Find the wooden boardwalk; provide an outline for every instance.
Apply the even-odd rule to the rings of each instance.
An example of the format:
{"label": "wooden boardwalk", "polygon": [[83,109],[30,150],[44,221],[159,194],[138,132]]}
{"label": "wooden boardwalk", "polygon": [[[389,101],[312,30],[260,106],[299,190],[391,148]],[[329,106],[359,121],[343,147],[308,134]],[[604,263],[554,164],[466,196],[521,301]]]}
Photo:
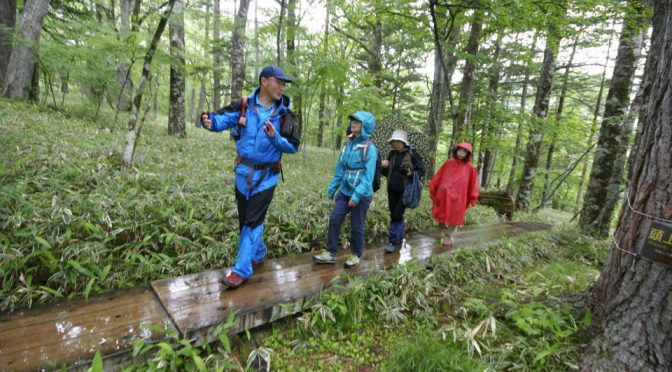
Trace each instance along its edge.
{"label": "wooden boardwalk", "polygon": [[[240,289],[225,291],[219,281],[229,273],[229,269],[212,271],[152,282],[149,287],[114,292],[88,300],[79,300],[23,311],[0,317],[0,371],[14,371],[48,369],[61,366],[88,366],[96,350],[100,350],[107,368],[129,360],[134,341],[143,338],[149,343],[161,341],[165,335],[150,331],[145,327],[152,325],[178,330],[181,336],[197,344],[213,340],[209,333],[235,310],[239,311],[233,332],[243,331],[295,313],[302,309],[305,302],[313,298],[336,277],[346,272],[352,275],[363,275],[383,269],[393,264],[417,259],[423,262],[431,256],[445,254],[450,250],[438,244],[439,232],[409,234],[407,242],[399,252],[385,255],[379,246],[367,246],[360,265],[352,269],[344,269],[345,251],[338,257],[336,265],[317,265],[312,262],[313,253],[268,261],[262,264],[251,278]],[[456,234],[455,247],[464,247],[530,231],[540,231],[551,226],[539,223],[516,222],[466,227]]]}

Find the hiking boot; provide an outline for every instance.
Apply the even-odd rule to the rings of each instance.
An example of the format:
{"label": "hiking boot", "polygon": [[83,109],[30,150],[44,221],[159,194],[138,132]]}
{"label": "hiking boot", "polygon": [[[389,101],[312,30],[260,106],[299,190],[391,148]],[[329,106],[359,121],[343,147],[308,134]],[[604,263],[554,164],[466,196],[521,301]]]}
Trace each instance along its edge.
{"label": "hiking boot", "polygon": [[241,285],[242,285],[245,280],[245,279],[240,276],[236,273],[232,272],[222,280],[222,282],[227,288],[228,289],[233,289],[237,288]]}
{"label": "hiking boot", "polygon": [[385,253],[392,254],[390,253],[394,253],[397,247],[398,246],[391,243],[387,243],[389,244],[384,248]]}
{"label": "hiking boot", "polygon": [[255,269],[262,264],[263,264],[263,260],[252,260],[251,265],[253,270]]}
{"label": "hiking boot", "polygon": [[316,263],[321,264],[334,264],[336,260],[335,259],[335,255],[334,255],[330,252],[326,250],[322,250],[318,255],[313,256],[313,259]]}
{"label": "hiking boot", "polygon": [[347,268],[352,268],[356,266],[360,263],[360,258],[357,256],[353,254],[350,254],[345,262],[344,266]]}

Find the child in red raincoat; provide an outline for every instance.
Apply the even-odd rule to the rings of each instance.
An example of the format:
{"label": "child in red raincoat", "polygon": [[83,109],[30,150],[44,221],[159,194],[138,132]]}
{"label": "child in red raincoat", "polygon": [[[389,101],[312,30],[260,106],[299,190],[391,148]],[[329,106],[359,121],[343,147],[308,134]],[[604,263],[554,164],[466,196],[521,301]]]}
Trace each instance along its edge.
{"label": "child in red raincoat", "polygon": [[443,164],[432,179],[429,186],[430,196],[433,203],[432,216],[439,223],[446,225],[447,235],[442,244],[449,246],[453,245],[454,235],[458,227],[464,225],[466,211],[469,206],[475,206],[478,200],[479,195],[478,176],[475,168],[471,163],[472,146],[468,143],[464,142],[455,146],[452,152],[452,157]]}

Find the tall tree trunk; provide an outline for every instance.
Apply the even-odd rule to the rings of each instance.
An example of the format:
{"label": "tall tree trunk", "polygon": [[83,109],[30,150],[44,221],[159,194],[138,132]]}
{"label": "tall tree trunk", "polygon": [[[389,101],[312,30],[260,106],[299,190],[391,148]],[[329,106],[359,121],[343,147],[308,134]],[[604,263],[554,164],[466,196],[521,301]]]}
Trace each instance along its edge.
{"label": "tall tree trunk", "polygon": [[331,131],[337,135],[333,144],[333,149],[338,150],[341,148],[343,136],[345,134],[345,130],[341,130],[341,126],[343,123],[343,115],[344,93],[344,83],[340,82],[337,89],[338,92],[336,100],[336,110],[337,114],[336,129]]}
{"label": "tall tree trunk", "polygon": [[[593,145],[594,136],[597,130],[597,120],[599,116],[604,88],[605,87],[607,67],[610,59],[611,46],[614,32],[611,32],[610,34],[605,61],[596,103],[594,109],[592,122],[589,136],[586,143],[586,147]],[[585,178],[587,173],[588,161],[584,161],[578,187],[578,191],[576,201],[577,209],[575,213],[579,213],[583,200],[583,195],[582,190],[585,183]]]}
{"label": "tall tree trunk", "polygon": [[250,0],[240,0],[238,12],[235,18],[231,44],[232,48],[230,56],[231,60],[231,99],[241,98],[245,75],[245,31]]}
{"label": "tall tree trunk", "polygon": [[15,27],[16,21],[16,15],[17,11],[16,0],[0,0],[0,87],[4,86],[3,85],[4,78],[6,75],[12,48],[12,36],[11,31]]}
{"label": "tall tree trunk", "polygon": [[520,152],[522,144],[523,130],[524,124],[526,121],[527,103],[528,89],[532,63],[535,55],[536,55],[536,46],[538,38],[538,33],[535,32],[532,42],[530,52],[527,56],[527,58],[521,95],[520,108],[515,144],[510,172],[507,182],[506,191],[511,194],[514,194],[515,177],[520,157]]}
{"label": "tall tree trunk", "polygon": [[561,92],[559,97],[555,116],[555,120],[553,132],[547,153],[544,176],[544,180],[542,192],[541,208],[547,207],[551,187],[550,180],[552,171],[553,159],[558,132],[562,127],[561,123],[568,86],[568,81],[569,73],[573,63],[579,41],[580,32],[577,32],[572,44],[572,48],[562,80],[562,85]]}
{"label": "tall tree trunk", "polygon": [[[117,66],[117,74],[116,79],[118,87],[120,91],[118,96],[117,109],[119,111],[129,111],[131,106],[132,82],[129,72],[130,67],[128,63],[124,62],[120,62]],[[126,45],[128,45],[128,38],[130,34],[131,26],[131,12],[129,0],[120,0],[120,20],[119,39]]]}
{"label": "tall tree trunk", "polygon": [[644,8],[643,0],[630,0],[627,5],[610,89],[607,96],[603,118],[590,176],[588,183],[588,188],[579,221],[579,225],[583,232],[599,237],[606,237],[614,210],[609,211],[604,209],[608,202],[609,190],[609,185],[620,157],[625,157],[625,153],[621,153],[620,138],[624,130],[624,121],[629,105],[629,97],[638,58],[638,37],[645,23]]}
{"label": "tall tree trunk", "polygon": [[[451,49],[446,47],[456,45],[460,32],[460,27],[455,27],[455,17],[451,18],[452,25],[446,36],[440,36],[439,31],[442,27],[439,26],[435,11],[435,3],[430,3],[430,7],[432,18],[432,28],[434,39],[434,74],[433,78],[430,105],[425,133],[428,137],[430,142],[429,153],[429,159],[426,159],[426,179],[433,177],[436,167],[436,160],[438,143],[443,132],[443,123],[446,100],[446,96],[451,97],[451,80],[457,63],[457,59]],[[451,99],[451,119],[453,116],[452,97]]]}
{"label": "tall tree trunk", "polygon": [[[629,149],[635,120],[642,104],[643,94],[643,84],[640,83],[637,94],[631,103],[627,114],[624,118],[623,124],[623,128],[618,140],[618,155],[613,165],[614,169],[609,182],[608,193],[605,206],[602,210],[601,214],[601,218],[613,215],[622,190],[621,186],[626,184],[627,180],[624,176],[625,166],[627,161],[626,154]],[[638,46],[635,52],[639,59],[641,56],[641,52],[648,29],[645,27],[640,33]],[[605,222],[610,226],[611,218]]]}
{"label": "tall tree trunk", "polygon": [[196,100],[195,96],[196,94],[196,82],[192,81],[190,85],[190,90],[188,107],[188,111],[186,119],[186,121],[191,122],[195,121],[196,105]]}
{"label": "tall tree trunk", "polygon": [[[323,145],[324,129],[328,120],[326,116],[326,92],[327,88],[325,83],[323,83],[320,88],[319,105],[319,124],[317,138],[317,146],[322,147]],[[328,8],[325,17],[325,23],[323,47],[323,52],[326,54],[329,50],[328,46],[329,34],[329,29],[330,13]]]}
{"label": "tall tree trunk", "polygon": [[221,53],[222,55],[220,28],[221,30],[221,17],[220,0],[214,0],[213,13],[214,13],[213,22],[213,36],[212,45],[213,67],[213,93],[214,97],[213,100],[213,110],[218,110],[221,106],[221,95],[222,91],[221,82],[222,69],[221,62]]}
{"label": "tall tree trunk", "polygon": [[39,83],[40,79],[40,66],[38,61],[35,61],[33,65],[33,70],[31,80],[31,85],[29,91],[29,95],[28,100],[33,103],[38,103],[39,101],[40,87]]}
{"label": "tall tree trunk", "polygon": [[38,57],[38,46],[44,17],[49,7],[49,0],[35,0],[27,2],[18,24],[18,30],[7,67],[7,72],[4,80],[3,91],[9,98],[20,98],[26,100],[31,99],[31,91],[32,83],[35,72],[35,67]]}
{"label": "tall tree trunk", "polygon": [[169,19],[176,0],[169,0],[167,9],[162,15],[146,53],[144,59],[142,73],[134,99],[132,108],[127,125],[126,146],[124,153],[124,163],[127,168],[131,168],[134,155],[143,125],[138,125],[138,116],[146,84],[151,84],[151,68],[154,55],[162,34]]}
{"label": "tall tree trunk", "polygon": [[593,291],[593,323],[594,337],[584,357],[582,369],[586,371],[600,370],[605,371],[627,370],[642,371],[672,371],[672,267],[636,257],[635,253],[645,240],[657,240],[663,251],[670,252],[670,236],[648,233],[652,222],[660,219],[670,221],[672,217],[672,124],[672,50],[668,41],[672,38],[672,4],[668,1],[654,2],[652,43],[648,59],[654,58],[657,62],[646,65],[645,80],[651,75],[650,95],[646,96],[643,102],[645,114],[642,121],[641,150],[634,160],[627,196],[632,209],[624,202],[607,261]]}
{"label": "tall tree trunk", "polygon": [[430,158],[426,159],[427,175],[427,180],[433,177],[436,165],[436,154],[439,140],[443,130],[442,126],[445,108],[447,84],[447,78],[441,64],[441,58],[445,60],[449,58],[447,49],[442,50],[445,58],[441,57],[439,50],[435,48],[434,53],[434,72],[429,112],[427,118],[427,124],[425,132],[429,138],[430,144]]}
{"label": "tall tree trunk", "polygon": [[255,0],[254,19],[254,26],[255,48],[255,73],[254,75],[256,79],[259,75],[260,71],[261,55],[260,48],[261,48],[259,39],[258,16],[258,1]]}
{"label": "tall tree trunk", "polygon": [[490,74],[488,88],[487,106],[489,111],[488,118],[484,132],[482,136],[483,140],[482,149],[483,147],[483,166],[481,169],[482,174],[481,179],[481,188],[488,188],[494,166],[496,154],[495,137],[495,123],[499,122],[496,116],[495,104],[497,101],[497,97],[499,86],[501,65],[499,59],[504,30],[500,29],[497,34],[492,57],[492,65],[490,68]]}
{"label": "tall tree trunk", "polygon": [[279,16],[278,27],[276,35],[276,63],[278,66],[282,66],[281,62],[283,58],[282,37],[283,21],[287,6],[287,0],[280,0],[280,11]]}
{"label": "tall tree trunk", "polygon": [[374,80],[374,86],[381,90],[383,86],[383,80],[381,75],[382,71],[383,35],[383,28],[380,15],[377,11],[375,14],[375,22],[373,25],[373,42],[371,50],[369,65],[369,72],[372,76]]}
{"label": "tall tree trunk", "polygon": [[531,200],[531,195],[534,185],[543,137],[543,124],[547,116],[551,90],[555,73],[555,63],[561,38],[558,22],[564,18],[566,13],[566,2],[561,4],[550,5],[554,7],[553,14],[553,19],[548,20],[548,27],[546,44],[544,52],[544,58],[537,88],[530,132],[526,150],[525,161],[521,180],[516,200],[516,209],[525,211],[528,210]]}
{"label": "tall tree trunk", "polygon": [[[207,99],[207,93],[205,83],[198,70],[195,72],[199,80],[200,87],[199,92],[198,109],[199,113],[205,110],[210,111],[214,109],[219,109],[219,107],[215,108],[210,108]],[[204,27],[205,35],[205,45],[208,46],[210,45],[209,29],[210,25],[210,21],[209,0],[205,0],[205,23]],[[200,115],[195,115],[194,121],[195,127],[200,127]],[[209,52],[207,46],[204,51],[204,59],[208,60]]]}
{"label": "tall tree trunk", "polygon": [[184,24],[183,0],[175,0],[169,28],[171,58],[169,91],[169,110],[168,133],[172,135],[186,136],[185,115],[185,65]]}
{"label": "tall tree trunk", "polygon": [[468,131],[473,103],[475,80],[475,71],[477,66],[478,52],[483,22],[483,10],[480,6],[480,1],[476,0],[473,5],[477,7],[473,15],[470,30],[469,40],[465,49],[466,56],[463,72],[463,77],[460,89],[459,98],[456,114],[453,124],[453,131],[451,139],[451,145],[463,141],[468,140]]}
{"label": "tall tree trunk", "polygon": [[[296,84],[299,77],[298,70],[298,62],[296,58],[296,29],[298,26],[298,22],[296,12],[296,8],[298,0],[288,0],[287,5],[287,26],[286,33],[287,37],[286,44],[288,61],[291,67],[289,71]],[[296,123],[299,134],[303,136],[303,128],[302,95],[299,93],[293,97],[293,108],[296,115]],[[299,87],[298,92],[302,91]]]}

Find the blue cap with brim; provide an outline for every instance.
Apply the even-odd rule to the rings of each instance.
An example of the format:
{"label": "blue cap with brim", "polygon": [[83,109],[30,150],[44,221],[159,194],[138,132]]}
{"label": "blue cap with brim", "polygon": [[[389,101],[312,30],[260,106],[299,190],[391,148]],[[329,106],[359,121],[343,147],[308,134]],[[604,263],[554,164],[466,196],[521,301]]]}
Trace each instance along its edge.
{"label": "blue cap with brim", "polygon": [[287,76],[281,68],[277,66],[265,66],[260,73],[259,78],[263,78],[274,77],[280,80],[287,82],[292,82],[291,78]]}

